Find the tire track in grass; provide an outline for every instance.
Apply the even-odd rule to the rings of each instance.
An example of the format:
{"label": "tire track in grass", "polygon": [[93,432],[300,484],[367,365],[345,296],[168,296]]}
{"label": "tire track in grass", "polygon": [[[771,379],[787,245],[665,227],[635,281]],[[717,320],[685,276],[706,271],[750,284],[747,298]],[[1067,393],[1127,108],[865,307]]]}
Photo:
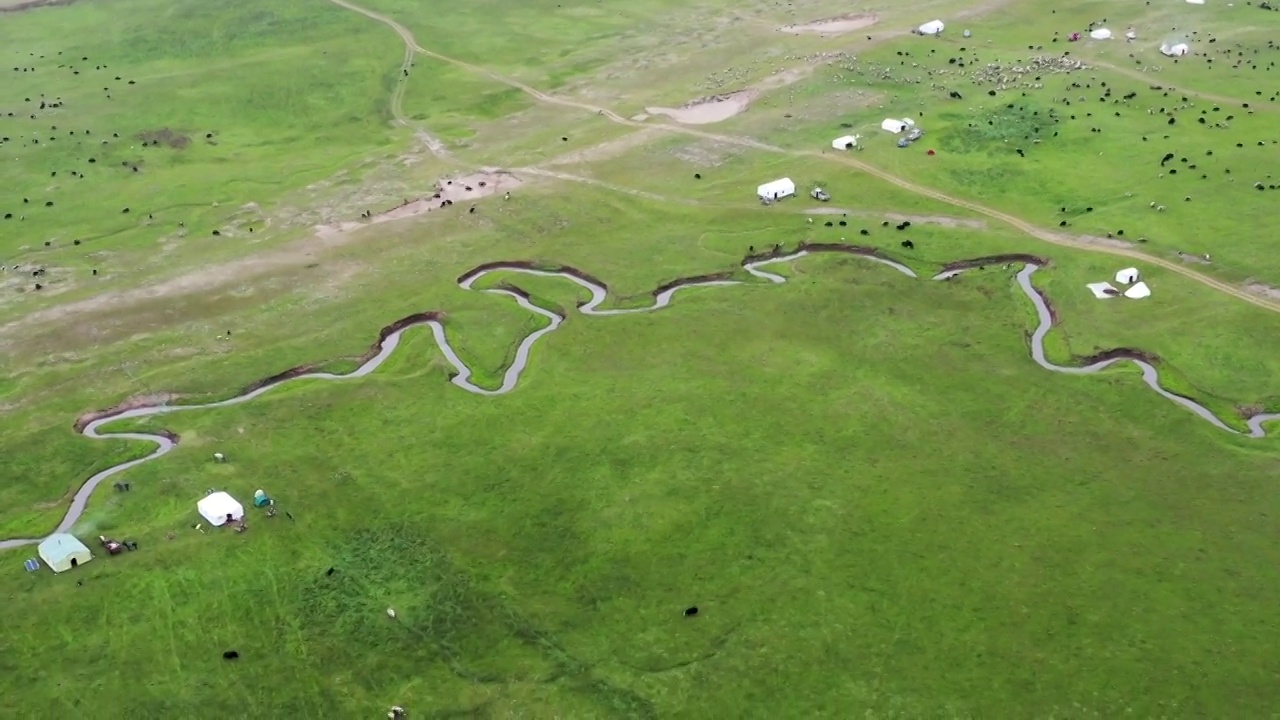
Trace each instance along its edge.
{"label": "tire track in grass", "polygon": [[620,125],[651,128],[732,144],[777,154],[817,158],[849,166],[914,194],[977,213],[1006,224],[1037,239],[1055,245],[1138,260],[1158,266],[1223,293],[1270,311],[1280,312],[1280,301],[1252,293],[1242,288],[1191,269],[1182,264],[1128,248],[1099,245],[1077,238],[1043,229],[1013,215],[922,186],[853,158],[810,151],[796,151],[761,142],[751,138],[713,133],[668,123],[643,123],[625,118],[610,109],[548,94],[521,82],[476,65],[431,51],[419,45],[411,31],[393,19],[362,7],[347,0],[329,0],[335,4],[391,27],[403,39],[408,56],[416,52],[479,74],[523,92],[544,103],[590,111]]}
{"label": "tire track in grass", "polygon": [[[491,274],[501,272],[563,279],[589,292],[590,299],[576,307],[580,315],[606,317],[653,312],[670,306],[676,293],[688,289],[748,285],[760,281],[777,286],[786,282],[786,277],[763,269],[771,265],[787,263],[818,253],[842,253],[855,255],[891,268],[914,280],[918,277],[912,269],[873,248],[839,244],[808,244],[793,252],[747,257],[739,267],[754,280],[736,280],[727,272],[684,278],[661,285],[652,292],[654,302],[646,307],[603,309],[610,295],[606,284],[582,271],[566,266],[547,270],[526,262],[493,262],[476,267],[457,279],[459,287],[509,298],[524,309],[547,320],[547,324],[523,337],[497,389],[484,388],[472,382],[473,373],[449,342],[440,312],[424,312],[408,316],[382,329],[378,340],[361,359],[356,369],[344,374],[314,371],[309,367],[294,368],[260,381],[234,397],[220,401],[189,405],[171,405],[163,401],[140,406],[122,405],[105,411],[84,414],[74,428],[86,438],[144,441],[157,446],[150,455],[115,465],[92,476],[80,486],[55,532],[68,532],[83,515],[92,493],[104,481],[128,469],[163,456],[175,449],[178,439],[173,433],[101,432],[103,425],[126,419],[138,419],[180,412],[228,407],[249,402],[283,384],[302,379],[336,381],[358,379],[373,373],[395,352],[405,332],[420,325],[429,327],[439,351],[453,368],[449,382],[467,392],[488,397],[507,394],[516,388],[529,363],[532,350],[539,339],[556,330],[568,317],[534,304],[527,293],[514,285],[477,289],[475,283]],[[961,273],[989,265],[1022,261],[1025,265],[1015,281],[1037,310],[1038,323],[1029,340],[1031,357],[1039,366],[1054,372],[1077,375],[1095,373],[1127,360],[1140,367],[1144,382],[1158,394],[1187,409],[1219,429],[1255,439],[1267,436],[1263,424],[1280,419],[1280,413],[1259,414],[1247,419],[1248,433],[1235,430],[1198,402],[1165,390],[1159,383],[1159,372],[1145,352],[1122,348],[1095,355],[1086,365],[1075,367],[1056,365],[1047,360],[1043,340],[1055,322],[1043,294],[1030,283],[1032,274],[1049,262],[1031,255],[1003,255],[950,263],[931,279],[943,282]],[[0,550],[37,544],[41,539],[15,538],[0,541]]]}

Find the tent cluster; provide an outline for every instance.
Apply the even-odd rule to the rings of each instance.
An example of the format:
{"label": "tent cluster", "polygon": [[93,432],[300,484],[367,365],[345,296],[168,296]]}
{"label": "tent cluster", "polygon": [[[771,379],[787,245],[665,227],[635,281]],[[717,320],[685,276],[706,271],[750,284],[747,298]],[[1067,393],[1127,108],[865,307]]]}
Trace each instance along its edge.
{"label": "tent cluster", "polygon": [[1115,275],[1114,280],[1120,286],[1129,285],[1128,289],[1121,291],[1107,282],[1090,283],[1087,286],[1097,299],[1107,299],[1121,296],[1132,299],[1140,299],[1150,297],[1151,291],[1148,285],[1140,279],[1140,272],[1133,267],[1119,270]]}

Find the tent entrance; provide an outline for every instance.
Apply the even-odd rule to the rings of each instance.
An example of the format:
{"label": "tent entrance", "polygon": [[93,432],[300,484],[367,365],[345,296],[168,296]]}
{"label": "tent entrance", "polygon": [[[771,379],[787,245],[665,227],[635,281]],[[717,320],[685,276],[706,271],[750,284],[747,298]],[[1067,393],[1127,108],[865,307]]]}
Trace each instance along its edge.
{"label": "tent entrance", "polygon": [[74,568],[78,566],[78,560],[75,558],[71,558],[70,561],[70,565],[73,569]]}

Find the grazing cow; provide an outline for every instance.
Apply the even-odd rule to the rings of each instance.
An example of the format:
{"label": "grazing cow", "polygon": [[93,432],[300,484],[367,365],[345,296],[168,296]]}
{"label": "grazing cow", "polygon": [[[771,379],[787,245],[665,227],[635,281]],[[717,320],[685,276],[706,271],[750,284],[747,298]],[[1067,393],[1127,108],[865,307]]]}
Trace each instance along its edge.
{"label": "grazing cow", "polygon": [[1059,224],[1060,227],[1064,227],[1067,226],[1067,222],[1066,220],[1062,220]]}
{"label": "grazing cow", "polygon": [[212,233],[212,235],[216,236],[220,236],[221,234],[219,230],[213,230]]}
{"label": "grazing cow", "polygon": [[331,567],[326,571],[326,576],[332,576],[335,572],[335,568]]}
{"label": "grazing cow", "polygon": [[233,660],[239,658],[239,653],[234,650],[228,650],[223,653],[223,658],[227,660]]}
{"label": "grazing cow", "polygon": [[870,234],[869,230],[868,230],[864,228],[860,230],[860,235],[867,236]]}
{"label": "grazing cow", "polygon": [[127,214],[130,212],[130,208],[127,207],[122,210],[122,214]]}
{"label": "grazing cow", "polygon": [[475,206],[471,206],[469,209],[469,213],[473,214],[474,212],[475,214],[476,210]]}
{"label": "grazing cow", "polygon": [[906,249],[914,249],[914,243],[910,240],[902,241],[901,246]]}
{"label": "grazing cow", "polygon": [[699,173],[695,173],[694,176],[695,179],[701,179],[701,174]]}
{"label": "grazing cow", "polygon": [[847,221],[843,220],[841,220],[838,222],[839,226],[847,226]]}
{"label": "grazing cow", "polygon": [[46,201],[45,206],[47,207],[51,207],[54,205],[53,201]]}
{"label": "grazing cow", "polygon": [[34,284],[34,290],[38,291],[42,289],[43,286],[39,283]]}
{"label": "grazing cow", "polygon": [[691,606],[684,611],[684,617],[694,617],[698,615],[699,609],[695,606]]}

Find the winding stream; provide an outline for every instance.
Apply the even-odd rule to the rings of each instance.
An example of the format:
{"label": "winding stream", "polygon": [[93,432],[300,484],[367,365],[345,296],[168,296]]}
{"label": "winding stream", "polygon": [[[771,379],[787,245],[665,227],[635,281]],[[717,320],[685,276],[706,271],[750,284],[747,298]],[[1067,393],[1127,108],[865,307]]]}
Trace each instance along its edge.
{"label": "winding stream", "polygon": [[[557,329],[566,317],[536,305],[520,292],[505,288],[489,288],[480,291],[510,297],[522,308],[547,319],[548,324],[527,335],[520,343],[498,389],[485,389],[471,382],[473,374],[448,341],[443,324],[429,316],[403,324],[380,342],[375,353],[349,374],[314,372],[283,376],[233,398],[204,404],[143,406],[98,417],[84,426],[80,433],[89,438],[152,442],[157,448],[147,456],[116,465],[91,476],[76,492],[67,511],[54,532],[68,532],[84,513],[89,498],[102,482],[124,471],[167,454],[177,446],[174,440],[159,434],[99,431],[102,426],[119,420],[238,405],[253,400],[285,382],[303,379],[346,380],[364,377],[375,371],[395,352],[405,331],[420,325],[429,325],[439,350],[456,371],[449,381],[469,393],[487,396],[501,395],[514,390],[529,361],[531,350],[538,340]],[[1144,382],[1157,393],[1187,409],[1221,430],[1242,435],[1196,401],[1171,393],[1160,386],[1157,368],[1142,359],[1127,357],[1113,357],[1081,367],[1058,366],[1047,360],[1043,341],[1053,325],[1052,314],[1044,298],[1030,280],[1040,266],[1029,261],[1016,276],[1017,284],[1036,308],[1039,321],[1031,337],[1031,357],[1046,370],[1073,375],[1093,374],[1120,362],[1133,362],[1141,369]],[[591,316],[610,316],[650,312],[669,306],[677,292],[686,288],[741,285],[742,281],[718,278],[703,278],[678,281],[655,293],[653,303],[645,308],[599,309],[609,296],[606,286],[573,269],[541,270],[514,263],[494,263],[474,270],[458,279],[459,287],[473,291],[475,283],[491,273],[504,272],[565,279],[589,291],[591,298],[577,308],[580,313]],[[784,255],[745,262],[742,267],[750,276],[776,284],[786,283],[786,277],[761,269],[767,266],[790,262],[820,251],[844,251],[888,266],[913,279],[918,275],[903,264],[858,249],[830,246],[810,248]],[[1267,436],[1263,424],[1280,418],[1280,413],[1255,415],[1247,420],[1248,436],[1256,438]],[[38,544],[39,538],[17,538],[0,541],[0,550]],[[931,279],[947,280],[969,269],[962,267],[943,271]]]}

